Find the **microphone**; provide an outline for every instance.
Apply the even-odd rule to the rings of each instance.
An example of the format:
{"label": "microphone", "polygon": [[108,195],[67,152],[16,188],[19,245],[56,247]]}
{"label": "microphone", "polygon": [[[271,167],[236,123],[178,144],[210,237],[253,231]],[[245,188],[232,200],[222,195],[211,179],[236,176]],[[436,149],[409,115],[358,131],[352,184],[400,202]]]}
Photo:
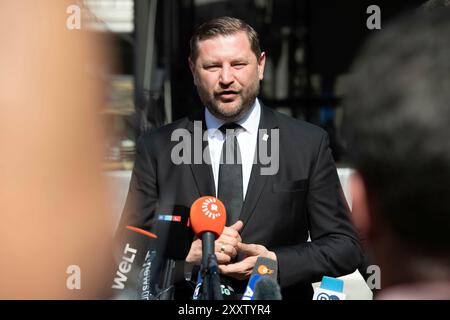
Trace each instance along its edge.
{"label": "microphone", "polygon": [[201,272],[198,272],[197,279],[197,283],[195,288],[194,291],[193,295],[192,300],[199,300],[201,299],[201,295],[200,291],[202,287],[203,281],[203,277],[201,276]]}
{"label": "microphone", "polygon": [[208,263],[208,259],[210,255],[214,255],[214,241],[222,234],[226,221],[226,211],[222,202],[217,198],[210,196],[205,196],[196,200],[192,205],[190,211],[190,223],[194,232],[198,238],[202,238],[202,267],[207,267]]}
{"label": "microphone", "polygon": [[157,246],[160,254],[166,258],[176,260],[180,260],[184,261],[189,252],[193,236],[192,231],[189,225],[190,208],[179,205],[170,205],[166,206],[160,203],[160,208],[157,209],[155,213],[155,220],[151,226],[150,231],[158,235]]}
{"label": "microphone", "polygon": [[138,278],[137,299],[144,300],[158,300],[161,289],[158,284],[162,268],[163,263],[164,261],[157,255],[157,251],[152,249],[148,249],[147,253]]}
{"label": "microphone", "polygon": [[222,202],[217,198],[210,196],[205,196],[196,200],[192,205],[190,211],[190,223],[194,232],[198,238],[202,238],[202,252],[201,277],[202,294],[201,298],[204,300],[223,300],[220,284],[220,280],[218,270],[217,258],[214,252],[215,241],[222,234],[226,221],[226,211]]}
{"label": "microphone", "polygon": [[189,213],[189,208],[183,206],[173,205],[157,209],[149,231],[132,226],[128,226],[121,232],[119,240],[120,250],[116,255],[117,271],[113,278],[112,288],[116,299],[173,300],[174,296],[174,272],[177,259],[183,262],[188,253],[192,237],[192,230],[188,227]]}
{"label": "microphone", "polygon": [[223,300],[239,300],[238,297],[238,296],[235,291],[230,280],[226,278],[220,278],[221,282],[220,287]]}
{"label": "microphone", "polygon": [[257,281],[255,285],[254,296],[254,300],[282,300],[281,291],[279,286],[277,282],[270,277],[267,277],[263,276]]}
{"label": "microphone", "polygon": [[345,300],[346,296],[343,292],[344,281],[340,279],[324,276],[320,285],[320,287],[315,289],[314,292],[313,300]]}
{"label": "microphone", "polygon": [[125,231],[123,234],[125,238],[120,245],[115,253],[116,259],[116,264],[117,268],[113,276],[111,288],[113,291],[113,295],[114,299],[121,299],[130,300],[139,299],[139,275],[142,263],[146,258],[146,253],[149,247],[155,247],[155,242],[158,237],[154,234],[142,229],[136,228],[131,226],[127,226]]}
{"label": "microphone", "polygon": [[[255,294],[256,288],[256,284],[264,278],[270,278],[273,283],[277,284],[277,262],[271,259],[263,257],[258,257],[249,280],[247,287],[243,296],[241,300],[255,300],[256,298]],[[263,297],[267,297],[268,293],[265,289],[280,290],[268,282],[264,280],[260,285],[259,291],[260,290]],[[278,294],[272,293],[275,301],[275,297],[278,297]],[[281,293],[280,296],[281,299]]]}
{"label": "microphone", "polygon": [[[154,248],[157,258],[153,263],[154,264],[155,276],[160,275],[157,296],[158,300],[174,300],[175,292],[175,288],[174,284],[178,281],[175,277],[175,271],[177,262],[182,261],[183,265],[186,257],[189,251],[193,236],[191,228],[189,226],[189,220],[190,208],[179,205],[168,205],[160,204],[160,206],[155,212],[155,220],[152,225],[150,230],[158,235]],[[150,295],[145,294],[146,283],[140,282],[143,290],[140,298],[152,297]]]}
{"label": "microphone", "polygon": [[[226,278],[221,278],[220,281],[220,289],[222,296],[223,300],[238,300],[238,295],[236,294],[231,282],[231,281]],[[199,300],[202,298],[201,295],[200,288],[201,290],[203,282],[203,278],[200,271],[197,276],[197,282],[194,291],[193,295],[192,300]]]}

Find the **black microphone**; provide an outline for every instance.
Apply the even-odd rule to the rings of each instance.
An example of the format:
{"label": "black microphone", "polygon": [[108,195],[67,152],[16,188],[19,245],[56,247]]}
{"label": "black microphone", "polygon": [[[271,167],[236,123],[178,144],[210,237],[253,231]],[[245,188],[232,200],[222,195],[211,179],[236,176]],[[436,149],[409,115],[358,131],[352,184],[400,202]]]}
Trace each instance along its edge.
{"label": "black microphone", "polygon": [[112,285],[114,292],[114,298],[119,299],[170,300],[174,299],[174,270],[177,259],[183,262],[188,253],[193,236],[192,230],[188,226],[189,208],[180,206],[171,206],[167,208],[160,207],[156,212],[149,231],[133,226],[127,226],[122,234],[117,261],[117,270]]}
{"label": "black microphone", "polygon": [[232,282],[227,278],[223,277],[220,279],[221,281],[220,287],[223,300],[239,300],[237,295],[232,285]]}
{"label": "black microphone", "polygon": [[122,238],[115,251],[116,269],[112,279],[111,288],[113,292],[113,299],[128,300],[132,300],[139,299],[139,275],[141,271],[141,266],[146,258],[146,254],[150,247],[155,248],[157,236],[154,234],[142,229],[127,226],[122,232]]}
{"label": "black microphone", "polygon": [[157,255],[164,260],[162,265],[157,265],[162,269],[157,269],[160,274],[158,296],[158,300],[174,300],[175,294],[175,283],[177,282],[174,273],[177,263],[181,263],[184,267],[184,261],[189,251],[193,236],[193,232],[189,226],[189,218],[190,210],[188,207],[176,205],[174,206],[167,206],[160,205],[155,214],[156,220],[151,227],[151,231],[157,234],[158,238],[156,244]]}
{"label": "black microphone", "polygon": [[138,287],[137,290],[138,294],[137,298],[141,300],[159,300],[159,294],[161,290],[159,283],[164,261],[161,257],[158,256],[157,251],[153,249],[149,249],[147,252],[141,271],[140,271],[137,283]]}
{"label": "black microphone", "polygon": [[188,255],[194,234],[189,226],[190,208],[185,206],[175,205],[165,206],[167,205],[160,204],[160,206],[155,213],[155,220],[151,226],[150,231],[158,235],[157,243],[157,247],[162,256],[168,259],[184,261],[187,256]]}
{"label": "black microphone", "polygon": [[[220,279],[220,291],[223,299],[221,300],[239,300],[238,296],[235,291],[232,285],[232,282],[227,278],[223,277],[221,278]],[[192,300],[201,300],[202,298],[200,290],[202,288],[203,282],[203,278],[201,272],[198,272],[196,286],[193,293]]]}
{"label": "black microphone", "polygon": [[[256,300],[255,294],[256,288],[256,284],[264,278],[270,278],[273,282],[277,283],[277,270],[278,266],[276,261],[268,258],[262,257],[258,257],[249,280],[246,290],[241,300]],[[267,282],[263,281],[260,290],[263,290],[264,297],[267,293],[264,291],[267,286]]]}
{"label": "black microphone", "polygon": [[255,285],[254,295],[254,299],[252,300],[282,300],[281,292],[280,288],[278,284],[275,280],[270,277],[266,277],[264,276],[257,280],[257,281]]}

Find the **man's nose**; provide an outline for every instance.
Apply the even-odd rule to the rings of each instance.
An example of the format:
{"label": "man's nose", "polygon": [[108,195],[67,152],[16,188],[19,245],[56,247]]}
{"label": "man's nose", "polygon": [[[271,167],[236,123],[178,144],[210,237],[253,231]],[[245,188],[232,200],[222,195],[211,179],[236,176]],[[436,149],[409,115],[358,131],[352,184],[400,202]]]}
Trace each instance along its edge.
{"label": "man's nose", "polygon": [[232,71],[230,67],[229,66],[226,66],[222,67],[220,75],[220,84],[223,86],[228,86],[233,83],[234,79],[234,76]]}

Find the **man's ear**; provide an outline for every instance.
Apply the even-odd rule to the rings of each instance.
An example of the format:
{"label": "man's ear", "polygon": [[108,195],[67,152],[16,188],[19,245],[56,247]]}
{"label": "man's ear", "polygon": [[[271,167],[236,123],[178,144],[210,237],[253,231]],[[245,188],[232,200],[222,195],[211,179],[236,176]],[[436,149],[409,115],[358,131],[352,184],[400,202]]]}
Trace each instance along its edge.
{"label": "man's ear", "polygon": [[195,64],[194,63],[191,59],[191,57],[189,57],[188,60],[189,66],[192,73],[194,73]]}
{"label": "man's ear", "polygon": [[263,80],[264,74],[265,64],[266,60],[266,56],[265,52],[262,52],[261,54],[258,62],[258,66],[259,80]]}
{"label": "man's ear", "polygon": [[191,71],[193,77],[194,85],[198,86],[197,85],[197,82],[195,72],[195,63],[191,60],[190,56],[188,59],[189,67]]}
{"label": "man's ear", "polygon": [[373,226],[373,222],[371,218],[371,215],[368,202],[367,190],[363,179],[361,175],[356,172],[350,178],[350,189],[352,201],[352,214],[351,216],[354,223],[362,238],[366,239],[370,238],[371,233]]}

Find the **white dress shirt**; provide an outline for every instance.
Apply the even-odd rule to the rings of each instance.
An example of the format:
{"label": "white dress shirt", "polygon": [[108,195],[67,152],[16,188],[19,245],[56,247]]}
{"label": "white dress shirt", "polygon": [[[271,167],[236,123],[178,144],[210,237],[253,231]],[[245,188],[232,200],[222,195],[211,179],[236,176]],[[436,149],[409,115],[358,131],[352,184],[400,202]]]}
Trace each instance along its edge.
{"label": "white dress shirt", "polygon": [[[255,99],[255,102],[248,112],[241,120],[236,122],[244,129],[239,129],[236,134],[241,153],[242,165],[243,193],[244,201],[250,177],[255,154],[261,111],[261,108],[258,99]],[[208,132],[208,139],[209,149],[215,185],[216,195],[217,197],[218,187],[218,183],[220,160],[223,144],[225,140],[225,135],[219,129],[225,122],[212,115],[206,107],[205,109],[205,119]]]}

